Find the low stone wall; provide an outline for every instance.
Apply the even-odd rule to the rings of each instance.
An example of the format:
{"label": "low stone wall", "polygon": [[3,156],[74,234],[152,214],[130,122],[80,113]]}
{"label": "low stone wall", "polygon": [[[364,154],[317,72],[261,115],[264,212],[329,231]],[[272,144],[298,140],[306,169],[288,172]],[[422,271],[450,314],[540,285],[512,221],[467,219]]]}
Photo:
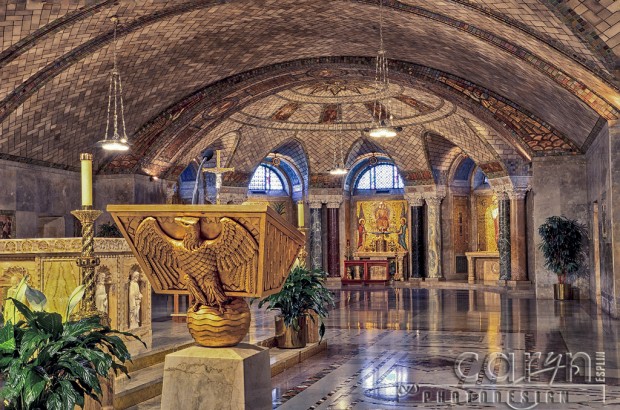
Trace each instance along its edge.
{"label": "low stone wall", "polygon": [[[82,281],[80,270],[75,262],[81,251],[81,238],[57,238],[53,239],[32,239],[0,240],[0,287],[3,302],[14,275],[19,278],[28,273],[30,286],[41,290],[48,298],[47,310],[57,312],[63,315],[69,295]],[[151,287],[146,277],[142,274],[139,281],[140,292],[142,296],[140,303],[139,327],[130,329],[129,312],[129,292],[130,276],[132,272],[141,270],[135,257],[124,239],[95,238],[95,253],[102,261],[95,271],[100,279],[99,290],[100,299],[107,295],[107,312],[110,317],[112,328],[124,331],[130,331],[140,337],[150,349],[152,342],[151,317]],[[132,355],[145,350],[141,344],[130,339],[128,346]]]}

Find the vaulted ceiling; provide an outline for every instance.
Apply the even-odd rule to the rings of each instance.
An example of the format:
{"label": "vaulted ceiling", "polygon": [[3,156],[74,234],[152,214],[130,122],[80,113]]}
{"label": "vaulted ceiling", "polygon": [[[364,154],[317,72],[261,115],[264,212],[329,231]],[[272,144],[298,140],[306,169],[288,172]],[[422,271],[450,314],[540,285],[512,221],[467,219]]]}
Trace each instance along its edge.
{"label": "vaulted ceiling", "polygon": [[572,155],[584,153],[603,123],[619,117],[620,97],[616,67],[620,44],[620,6],[611,1],[481,0],[385,1],[385,40],[393,83],[389,104],[404,131],[392,145],[366,142],[363,131],[374,115],[367,105],[373,90],[374,56],[378,47],[378,0],[173,1],[11,1],[0,3],[0,154],[2,158],[76,170],[80,151],[92,151],[105,130],[108,78],[112,63],[112,15],[121,17],[118,42],[128,133],[133,144],[131,154],[119,156],[96,154],[99,172],[135,172],[174,178],[205,148],[218,143],[228,149],[226,160],[238,167],[240,184],[264,156],[280,147],[299,147],[307,156],[310,172],[321,174],[329,168],[333,150],[341,141],[335,126],[341,127],[346,155],[380,148],[411,176],[408,183],[419,183],[461,153],[498,174],[512,173],[519,163],[539,155]]}

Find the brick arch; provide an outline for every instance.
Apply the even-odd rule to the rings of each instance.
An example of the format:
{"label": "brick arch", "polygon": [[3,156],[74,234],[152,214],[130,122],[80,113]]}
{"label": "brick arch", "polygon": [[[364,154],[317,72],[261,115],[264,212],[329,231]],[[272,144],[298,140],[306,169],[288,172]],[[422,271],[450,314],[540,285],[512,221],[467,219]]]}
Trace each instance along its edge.
{"label": "brick arch", "polygon": [[[242,108],[278,91],[302,81],[308,69],[324,67],[336,70],[342,67],[369,76],[373,74],[371,69],[372,59],[348,57],[326,59],[319,62],[313,59],[295,61],[264,68],[258,71],[232,77],[200,90],[175,104],[143,126],[135,137],[135,153],[114,160],[102,168],[104,172],[130,164],[133,156],[143,162],[168,163],[166,175],[173,175],[179,164],[179,159],[162,157],[161,152],[174,145],[178,152],[192,151],[204,139],[213,138],[212,134],[221,134],[223,129],[237,129],[243,125],[227,119]],[[402,62],[394,62],[394,82],[425,84],[433,92],[456,103],[463,118],[472,118],[486,127],[495,139],[525,146],[529,157],[548,151],[537,151],[522,141],[536,132],[536,126],[544,128],[546,134],[563,144],[560,148],[551,150],[552,154],[566,149],[570,152],[580,151],[557,131],[528,112],[520,111],[519,106],[493,93],[468,82],[431,69]],[[512,117],[518,122],[519,127],[500,122]],[[219,116],[205,119],[205,112],[216,112]],[[186,164],[189,158],[179,154],[178,158],[184,159]],[[139,167],[134,167],[133,172],[141,172]],[[243,91],[243,98],[234,96]],[[486,99],[479,99],[478,95],[483,95]],[[469,84],[463,89],[460,84]],[[508,110],[504,116],[502,110]],[[244,79],[252,85],[248,86]],[[525,129],[522,124],[529,125]]]}
{"label": "brick arch", "polygon": [[[334,2],[346,24],[331,24],[330,15],[337,14],[318,3],[281,1],[277,5],[287,8],[282,17],[297,17],[297,21],[317,29],[313,39],[322,39],[329,32],[342,41],[329,43],[329,49],[311,48],[324,43],[320,41],[305,41],[305,46],[284,48],[268,35],[265,54],[252,57],[244,47],[242,40],[227,49],[240,52],[226,54],[222,61],[229,61],[231,55],[247,58],[249,62],[235,62],[215,68],[199,54],[193,62],[184,54],[191,45],[179,39],[180,28],[197,27],[196,34],[205,36],[204,30],[228,23],[226,17],[238,7],[238,2],[203,1],[171,6],[167,3],[150,2],[122,7],[128,18],[121,30],[121,43],[137,45],[137,58],[131,60],[135,50],[122,47],[125,77],[134,111],[130,131],[137,129],[173,101],[177,101],[210,83],[255,69],[260,70],[274,63],[275,54],[281,62],[312,57],[316,63],[336,55],[363,55],[368,52],[367,30],[358,30],[376,17],[376,1],[365,0],[356,2]],[[77,160],[75,153],[92,146],[101,123],[103,103],[95,96],[105,94],[105,73],[109,60],[110,23],[104,14],[96,11],[75,15],[59,26],[19,44],[1,61],[3,73],[19,72],[1,83],[7,85],[10,94],[0,103],[0,116],[5,118],[1,132],[7,141],[1,142],[4,158],[37,161],[51,165],[76,168]],[[547,116],[545,106],[562,114],[552,122],[561,127],[562,118],[583,117],[567,115],[563,110],[586,109],[584,103],[597,113],[607,118],[617,117],[617,109],[612,104],[617,91],[603,79],[541,41],[516,30],[514,35],[499,36],[492,24],[479,26],[468,17],[464,21],[447,8],[439,13],[428,1],[424,7],[390,1],[388,13],[398,22],[387,35],[413,41],[391,41],[394,60],[414,58],[427,65],[433,65],[429,55],[413,52],[416,41],[421,41],[413,20],[423,23],[422,33],[430,39],[421,49],[433,44],[424,27],[431,25],[439,30],[438,41],[451,42],[449,36],[464,37],[478,46],[481,54],[502,64],[497,70],[497,76],[479,75],[483,70],[460,70],[467,65],[445,62],[436,68],[483,84],[490,78],[499,78],[497,85],[490,81],[485,85],[502,93],[512,93],[512,89],[501,89],[502,77],[505,73],[504,66],[512,66],[517,74],[529,73],[530,87],[510,96],[530,111]],[[63,111],[48,103],[61,98],[70,109],[70,119],[63,117]],[[184,71],[183,83],[171,88],[168,73]],[[541,88],[549,89],[549,102],[529,96]],[[244,15],[261,33],[270,31],[270,27],[251,21],[252,11]],[[36,50],[49,43],[58,45],[38,59]],[[152,41],[165,35],[175,41],[162,42],[159,48],[153,50]],[[79,30],[78,21],[90,30],[77,36],[67,35]],[[44,127],[67,124],[66,129],[49,132]],[[355,42],[337,30],[361,36]],[[470,48],[456,47],[468,58]],[[150,105],[144,95],[158,95]],[[554,104],[553,99],[560,100],[565,97],[569,103]],[[476,68],[486,62],[477,55]],[[22,143],[24,138],[30,138],[28,150]],[[37,124],[35,118],[43,118],[50,121]],[[28,135],[21,135],[22,126],[28,128]],[[157,74],[150,78],[144,74],[152,70]],[[209,7],[217,7],[217,13],[208,12]],[[455,61],[474,61],[470,59],[451,58]],[[196,61],[201,61],[201,69],[195,68]],[[442,51],[442,44],[436,43],[437,50]],[[309,16],[308,23],[300,18]]]}
{"label": "brick arch", "polygon": [[[603,104],[606,97],[579,81],[580,76],[573,76],[563,71],[563,66],[557,62],[550,63],[519,43],[513,43],[514,39],[504,38],[490,30],[460,20],[455,16],[444,14],[418,5],[395,2],[385,5],[393,11],[412,15],[443,24],[448,27],[459,30],[497,47],[530,64],[534,68],[546,74],[562,74],[554,80],[563,87],[572,87],[566,80],[572,81],[576,87],[571,89],[577,96],[584,90],[589,93],[583,95],[582,100],[588,105],[594,99],[601,99]],[[80,59],[98,52],[112,41],[112,31],[99,28],[98,32],[82,43],[67,45],[62,49],[72,49],[69,53],[59,55],[28,78],[21,79],[15,89],[0,107],[0,119],[23,102],[25,98]],[[181,4],[150,11],[144,10],[142,16],[139,10],[135,12],[136,17],[120,27],[119,36],[121,38],[151,25],[164,25],[173,20],[197,11],[208,9],[218,4],[210,1],[202,1],[192,4]],[[4,54],[0,64],[6,64],[51,33],[58,33],[63,26],[93,15],[104,7],[91,7],[88,11],[80,13],[40,32],[32,34]],[[375,0],[359,0],[350,7],[360,7],[377,4]],[[545,44],[545,36],[536,36],[537,40]],[[95,23],[102,24],[100,17]],[[497,24],[503,19],[496,19]]]}

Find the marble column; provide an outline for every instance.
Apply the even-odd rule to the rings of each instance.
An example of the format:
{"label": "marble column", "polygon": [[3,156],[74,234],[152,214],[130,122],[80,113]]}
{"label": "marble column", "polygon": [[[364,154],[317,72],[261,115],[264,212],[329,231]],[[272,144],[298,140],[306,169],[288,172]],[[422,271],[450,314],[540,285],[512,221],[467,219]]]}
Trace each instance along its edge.
{"label": "marble column", "polygon": [[417,279],[424,277],[424,251],[423,202],[423,198],[419,199],[412,200],[408,201],[411,206],[411,244],[410,248],[411,252],[411,271],[410,278]]}
{"label": "marble column", "polygon": [[438,196],[434,197],[425,198],[427,206],[427,223],[428,227],[427,234],[427,262],[428,272],[427,279],[432,280],[443,280],[441,253],[441,245],[442,241],[441,230],[441,202],[443,197]]}
{"label": "marble column", "polygon": [[499,281],[506,281],[511,280],[511,245],[510,222],[510,200],[506,192],[498,193],[498,208],[499,230],[498,244],[499,260],[500,269],[499,276]]}
{"label": "marble column", "polygon": [[327,269],[330,277],[340,277],[340,246],[339,223],[339,203],[327,203],[327,228],[328,238],[327,242],[328,264]]}
{"label": "marble column", "polygon": [[511,192],[509,192],[510,202],[511,207],[510,211],[511,255],[511,279],[515,281],[527,281],[527,261],[526,224],[525,198],[528,188],[516,188]]}
{"label": "marble column", "polygon": [[322,225],[321,221],[322,217],[321,212],[322,203],[318,202],[310,202],[310,240],[311,246],[310,250],[311,264],[311,269],[323,269],[322,235]]}

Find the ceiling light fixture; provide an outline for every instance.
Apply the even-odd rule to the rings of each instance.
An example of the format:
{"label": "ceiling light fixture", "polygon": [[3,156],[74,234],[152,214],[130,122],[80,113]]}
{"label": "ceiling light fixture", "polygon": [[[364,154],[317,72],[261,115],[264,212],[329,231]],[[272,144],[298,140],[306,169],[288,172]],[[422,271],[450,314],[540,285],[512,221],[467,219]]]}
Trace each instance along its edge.
{"label": "ceiling light fixture", "polygon": [[122,94],[122,86],[120,73],[117,67],[117,50],[116,52],[118,17],[114,15],[111,19],[114,24],[113,57],[113,68],[110,74],[108,100],[106,125],[106,129],[104,139],[97,142],[96,146],[105,149],[103,150],[122,152],[130,149],[126,132]]}
{"label": "ceiling light fixture", "polygon": [[[389,91],[390,84],[389,81],[388,62],[384,46],[383,33],[383,0],[380,0],[380,46],[376,60],[375,89],[375,96],[372,115],[373,119],[373,125],[370,129],[366,129],[370,137],[377,138],[392,138],[397,136],[398,132],[402,131],[402,127],[394,126],[390,100],[386,95]],[[385,99],[386,105],[381,104],[381,99]]]}

